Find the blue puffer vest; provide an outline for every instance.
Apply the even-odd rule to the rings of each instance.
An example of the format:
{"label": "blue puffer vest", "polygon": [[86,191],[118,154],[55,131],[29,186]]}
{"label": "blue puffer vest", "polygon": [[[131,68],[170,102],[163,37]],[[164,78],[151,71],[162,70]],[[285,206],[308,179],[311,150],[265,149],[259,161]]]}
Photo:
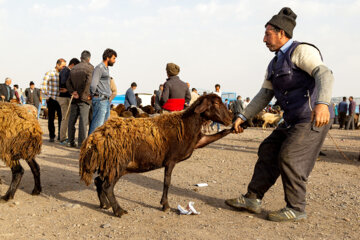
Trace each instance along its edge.
{"label": "blue puffer vest", "polygon": [[[284,56],[280,63],[278,60],[275,64],[276,57],[271,61],[268,67],[268,73],[267,80],[272,82],[274,92],[277,102],[284,111],[284,119],[286,123],[291,125],[299,123],[311,122],[311,113],[314,107],[318,95],[318,91],[315,85],[315,79],[306,72],[297,67],[291,60],[291,56],[295,48],[300,44],[307,44],[309,43],[302,43],[294,41],[293,43],[284,55]],[[309,44],[314,47],[317,49],[313,44]],[[321,56],[320,50],[319,52]]]}

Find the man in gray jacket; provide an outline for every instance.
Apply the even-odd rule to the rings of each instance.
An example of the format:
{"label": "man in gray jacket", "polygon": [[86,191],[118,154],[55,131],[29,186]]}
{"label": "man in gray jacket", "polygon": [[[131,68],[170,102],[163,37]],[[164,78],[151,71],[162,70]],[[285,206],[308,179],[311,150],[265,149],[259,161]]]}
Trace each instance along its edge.
{"label": "man in gray jacket", "polygon": [[100,64],[96,66],[94,70],[90,87],[90,92],[92,100],[93,111],[93,115],[92,120],[90,125],[89,134],[90,134],[98,127],[104,124],[110,114],[110,102],[109,100],[112,93],[110,85],[110,81],[109,66],[113,66],[116,60],[117,54],[114,50],[110,49],[106,49],[103,54],[103,60]]}
{"label": "man in gray jacket", "polygon": [[32,80],[30,83],[30,87],[25,89],[26,104],[30,104],[34,106],[38,109],[42,99],[41,98],[41,94],[40,89],[36,88],[35,89],[35,84]]}
{"label": "man in gray jacket", "polygon": [[137,87],[137,85],[134,81],[131,85],[131,86],[126,92],[125,96],[125,100],[124,104],[126,109],[133,106],[136,107],[137,105],[137,100],[135,96],[134,91]]}
{"label": "man in gray jacket", "polygon": [[189,103],[191,99],[190,91],[186,83],[181,80],[177,75],[178,75],[180,71],[180,67],[173,63],[167,63],[166,70],[168,78],[164,85],[164,88],[161,96],[160,103],[163,109],[170,111],[180,111],[184,109],[185,104]]}
{"label": "man in gray jacket", "polygon": [[268,219],[272,221],[295,221],[307,218],[305,210],[306,202],[306,182],[318,156],[326,135],[330,127],[329,123],[331,117],[329,109],[334,78],[331,70],[324,65],[320,52],[314,45],[292,41],[293,30],[296,24],[296,14],[289,8],[283,8],[266,23],[265,35],[263,40],[270,51],[275,52],[275,56],[268,66],[265,80],[260,91],[245,109],[243,113],[239,114],[234,124],[235,131],[240,132],[240,125],[263,109],[275,96],[279,104],[284,111],[284,122],[280,125],[261,143],[258,153],[258,160],[255,166],[253,176],[248,186],[247,193],[237,198],[226,200],[226,204],[238,209],[246,210],[253,213],[260,213],[262,199],[264,195],[275,183],[280,175],[282,180],[286,204],[286,208],[268,213]]}

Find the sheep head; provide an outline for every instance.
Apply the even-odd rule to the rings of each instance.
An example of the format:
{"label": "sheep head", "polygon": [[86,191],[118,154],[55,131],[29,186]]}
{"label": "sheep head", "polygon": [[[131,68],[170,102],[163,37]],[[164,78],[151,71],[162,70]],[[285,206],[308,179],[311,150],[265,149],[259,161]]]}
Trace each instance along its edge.
{"label": "sheep head", "polygon": [[232,117],[226,107],[223,103],[220,97],[215,94],[211,94],[200,97],[193,105],[194,105],[194,112],[201,115],[205,120],[209,120],[220,123],[226,126],[230,125],[232,122]]}

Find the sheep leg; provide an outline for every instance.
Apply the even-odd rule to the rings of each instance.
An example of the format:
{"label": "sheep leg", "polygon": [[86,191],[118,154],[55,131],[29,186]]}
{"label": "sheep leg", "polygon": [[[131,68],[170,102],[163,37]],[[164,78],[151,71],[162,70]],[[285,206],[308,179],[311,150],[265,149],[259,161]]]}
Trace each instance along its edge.
{"label": "sheep leg", "polygon": [[34,187],[33,192],[32,190],[32,195],[39,195],[42,189],[41,187],[40,176],[40,168],[35,159],[30,159],[32,160],[28,161],[27,162],[33,174],[35,184]]}
{"label": "sheep leg", "polygon": [[12,180],[9,188],[5,195],[0,198],[0,202],[5,202],[9,200],[14,198],[14,195],[19,185],[23,174],[24,174],[24,170],[20,164],[21,163],[17,163],[17,165],[16,165],[11,168],[12,174]]}
{"label": "sheep leg", "polygon": [[232,129],[226,129],[212,135],[203,135],[198,142],[195,147],[195,149],[197,148],[201,148],[224,137],[231,133]]}
{"label": "sheep leg", "polygon": [[99,176],[95,178],[94,183],[95,183],[98,196],[100,203],[100,208],[105,209],[109,209],[111,206],[108,199],[107,198],[102,186],[104,182]]}
{"label": "sheep leg", "polygon": [[168,201],[168,190],[171,183],[171,177],[172,171],[175,165],[175,162],[171,161],[165,167],[164,181],[163,192],[163,194],[160,203],[161,204],[163,205],[162,210],[165,211],[169,210],[170,208]]}
{"label": "sheep leg", "polygon": [[113,210],[115,216],[120,217],[123,215],[128,213],[127,211],[121,208],[117,201],[115,197],[114,191],[114,187],[116,183],[119,179],[121,177],[117,177],[111,182],[108,181],[110,180],[106,179],[105,180],[102,186],[103,190],[104,191],[106,196],[110,203]]}

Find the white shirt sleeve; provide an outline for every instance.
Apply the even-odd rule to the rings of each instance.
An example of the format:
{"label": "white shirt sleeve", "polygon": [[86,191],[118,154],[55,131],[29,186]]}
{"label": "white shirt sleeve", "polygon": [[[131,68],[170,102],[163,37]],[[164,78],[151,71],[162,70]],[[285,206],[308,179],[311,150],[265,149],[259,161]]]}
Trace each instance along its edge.
{"label": "white shirt sleeve", "polygon": [[273,87],[271,81],[267,80],[268,73],[266,69],[266,71],[264,81],[262,87],[263,88],[273,90]]}
{"label": "white shirt sleeve", "polygon": [[323,65],[323,62],[321,58],[320,53],[316,48],[310,45],[306,44],[300,44],[300,45],[296,47],[293,53],[292,52],[291,60],[296,66],[306,72],[312,77],[312,73],[315,68],[321,65]]}

